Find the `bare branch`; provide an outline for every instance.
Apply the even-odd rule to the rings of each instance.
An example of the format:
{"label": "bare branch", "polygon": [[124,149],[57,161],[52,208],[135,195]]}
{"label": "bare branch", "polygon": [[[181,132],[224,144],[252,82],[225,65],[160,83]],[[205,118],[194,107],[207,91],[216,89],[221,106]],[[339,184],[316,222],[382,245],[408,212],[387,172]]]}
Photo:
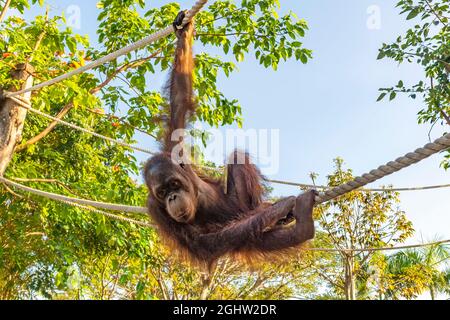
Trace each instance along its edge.
{"label": "bare branch", "polygon": [[[48,135],[54,128],[59,123],[55,120],[54,120],[41,132],[32,138],[18,146],[17,146],[15,151],[18,152],[22,151],[32,144],[34,144],[42,139]],[[73,103],[70,103],[65,106],[61,110],[56,116],[57,119],[62,119],[73,107]]]}
{"label": "bare branch", "polygon": [[107,85],[118,75],[122,72],[123,72],[129,69],[136,68],[140,66],[145,63],[151,59],[155,58],[162,52],[162,48],[148,56],[143,58],[140,58],[125,64],[118,68],[110,75],[109,75],[107,79],[98,86],[92,90],[91,89],[91,94],[95,94],[97,93],[103,88]]}
{"label": "bare branch", "polygon": [[[157,139],[156,135],[155,135],[137,127],[132,125],[128,122],[121,118],[112,114],[102,113],[92,109],[88,109],[86,110],[90,112],[99,115],[104,116],[111,120],[112,119],[119,121],[121,124],[147,135],[155,139]],[[164,119],[158,118],[156,120],[152,117],[152,121],[156,122],[157,121],[161,122]]]}
{"label": "bare branch", "polygon": [[324,272],[320,269],[318,267],[312,266],[312,267],[319,276],[323,278],[323,279],[327,281],[334,286],[342,289],[343,290],[344,290],[344,286],[336,282],[325,273],[327,272]]}
{"label": "bare branch", "polygon": [[23,196],[16,193],[11,189],[9,187],[6,183],[2,183],[2,184],[6,190],[14,196],[21,199],[25,198]]}

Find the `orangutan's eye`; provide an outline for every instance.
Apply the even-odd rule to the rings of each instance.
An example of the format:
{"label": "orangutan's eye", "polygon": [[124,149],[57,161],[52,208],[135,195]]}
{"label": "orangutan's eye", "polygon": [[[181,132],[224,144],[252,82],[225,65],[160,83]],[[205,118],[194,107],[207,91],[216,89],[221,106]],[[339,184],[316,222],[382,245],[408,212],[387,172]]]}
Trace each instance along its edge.
{"label": "orangutan's eye", "polygon": [[178,180],[172,180],[170,183],[170,188],[173,190],[179,189],[181,184],[180,183]]}
{"label": "orangutan's eye", "polygon": [[164,199],[166,194],[165,189],[161,188],[157,189],[156,193],[157,197],[161,198],[159,199]]}

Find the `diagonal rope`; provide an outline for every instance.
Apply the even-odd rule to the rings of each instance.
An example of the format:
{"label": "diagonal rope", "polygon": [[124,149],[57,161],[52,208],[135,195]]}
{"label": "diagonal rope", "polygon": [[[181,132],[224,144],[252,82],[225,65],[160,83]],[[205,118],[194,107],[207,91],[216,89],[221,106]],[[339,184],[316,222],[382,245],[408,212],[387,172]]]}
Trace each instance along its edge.
{"label": "diagonal rope", "polygon": [[[47,114],[31,107],[30,101],[21,96],[17,97],[9,97],[20,106],[32,112],[69,127],[100,138],[125,147],[151,155],[155,155],[157,153],[147,149],[138,147],[127,143],[121,140],[114,139],[97,133],[93,131],[83,128],[53,116]],[[415,187],[395,188],[369,188],[359,189],[362,191],[372,192],[395,191],[409,191],[426,190],[450,187],[450,184],[442,184],[440,185],[436,185]],[[268,182],[284,185],[288,185],[305,188],[310,188],[326,190],[333,189],[333,187],[325,186],[319,186],[311,184],[298,183],[279,180],[264,179]],[[223,174],[223,169],[201,165],[196,165],[194,166],[208,170],[212,170]]]}
{"label": "diagonal rope", "polygon": [[[322,203],[338,197],[344,194],[359,188],[416,163],[434,154],[450,148],[450,133],[449,133],[431,143],[426,144],[425,146],[394,160],[371,171],[344,184],[333,188],[322,186],[318,186],[275,180],[265,180],[269,182],[288,185],[311,188],[330,189],[321,193],[316,199],[317,204]],[[97,133],[57,118],[32,108],[27,100],[14,97],[9,97],[13,100],[20,106],[32,112],[60,123],[72,128],[92,135],[122,146],[126,147],[152,155],[156,154],[153,151],[128,144],[123,141],[117,140]],[[389,190],[390,191],[405,191],[433,189],[449,187],[449,184],[407,188],[383,188],[363,189],[364,191],[377,192]],[[220,172],[221,169],[204,166],[198,166],[210,170],[214,170]]]}
{"label": "diagonal rope", "polygon": [[[114,60],[124,55],[142,48],[152,43],[173,33],[173,26],[169,26],[152,34],[130,45],[109,54],[79,68],[67,73],[36,85],[26,89],[15,92],[9,92],[4,94],[4,97],[13,97],[24,94],[24,93],[37,90],[57,83],[76,75],[80,74],[97,67]],[[194,5],[187,13],[182,24],[184,25],[190,21],[203,7],[207,2],[207,0],[198,0]]]}
{"label": "diagonal rope", "polygon": [[87,206],[91,206],[93,207],[107,210],[118,211],[133,213],[143,213],[147,214],[147,207],[141,207],[124,205],[108,203],[76,198],[66,196],[39,190],[17,183],[5,178],[0,176],[0,181],[16,188],[36,195],[48,198],[54,200],[59,201],[63,201],[77,204]]}
{"label": "diagonal rope", "polygon": [[367,184],[375,181],[409,166],[418,162],[434,154],[450,148],[450,133],[447,134],[437,139],[433,142],[427,144],[421,148],[419,148],[414,151],[378,167],[378,168],[353,179],[353,180],[324,192],[320,193],[316,198],[316,205],[336,198],[361,187]]}
{"label": "diagonal rope", "polygon": [[125,147],[148,154],[152,155],[157,154],[149,149],[142,148],[126,143],[126,142],[102,135],[93,131],[86,129],[53,116],[47,114],[31,107],[29,102],[23,99],[19,99],[15,97],[8,97],[12,100],[16,102],[19,106],[24,108],[31,112],[52,120],[69,127],[105,140],[121,146]]}

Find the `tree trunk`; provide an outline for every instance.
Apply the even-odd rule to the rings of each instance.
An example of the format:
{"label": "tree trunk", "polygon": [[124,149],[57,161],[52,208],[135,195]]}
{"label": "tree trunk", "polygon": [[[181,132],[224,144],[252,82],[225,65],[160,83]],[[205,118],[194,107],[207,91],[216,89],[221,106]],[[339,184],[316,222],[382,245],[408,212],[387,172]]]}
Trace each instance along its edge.
{"label": "tree trunk", "polygon": [[202,285],[200,293],[200,300],[207,300],[210,294],[211,294],[211,290],[212,282],[214,281],[216,270],[217,272],[217,263],[212,263],[214,264],[209,265],[207,269],[204,274],[201,275],[201,281]]}
{"label": "tree trunk", "polygon": [[356,300],[355,284],[354,269],[354,265],[353,256],[351,255],[346,255],[344,260],[345,268],[345,295],[347,300]]}
{"label": "tree trunk", "polygon": [[[18,106],[12,99],[2,99],[0,102],[0,176],[3,176],[7,166],[11,160],[15,147],[21,140],[24,123],[27,113],[26,109]],[[12,78],[23,82],[21,89],[30,88],[33,84],[33,78],[31,74],[35,71],[30,64],[20,64],[11,72]],[[31,96],[31,92],[23,94],[23,97],[29,99]],[[17,88],[10,88],[9,91],[17,91]]]}
{"label": "tree trunk", "polygon": [[431,300],[435,300],[435,296],[434,287],[431,285],[429,288],[431,299]]}
{"label": "tree trunk", "polygon": [[212,273],[208,272],[208,273],[201,276],[201,281],[202,285],[200,293],[200,300],[207,300],[208,297],[210,293],[210,287],[212,279]]}

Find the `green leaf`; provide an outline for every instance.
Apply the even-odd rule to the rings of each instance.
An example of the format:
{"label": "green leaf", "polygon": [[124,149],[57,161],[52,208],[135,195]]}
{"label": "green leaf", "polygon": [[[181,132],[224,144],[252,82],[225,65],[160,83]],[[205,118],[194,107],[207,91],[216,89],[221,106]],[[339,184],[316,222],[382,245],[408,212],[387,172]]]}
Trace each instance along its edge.
{"label": "green leaf", "polygon": [[303,54],[300,55],[300,61],[304,64],[306,64],[308,60],[308,59],[307,55],[303,53]]}
{"label": "green leaf", "polygon": [[416,17],[421,11],[422,10],[418,7],[410,11],[410,12],[407,16],[406,20],[410,20]]}
{"label": "green leaf", "polygon": [[384,92],[380,94],[376,101],[378,102],[382,100],[386,95],[387,93]]}
{"label": "green leaf", "polygon": [[397,92],[393,91],[390,93],[389,99],[391,102],[394,98],[395,100],[396,94],[396,93]]}
{"label": "green leaf", "polygon": [[70,37],[69,36],[66,40],[66,44],[69,50],[73,53],[75,53],[77,50],[77,44],[74,38]]}
{"label": "green leaf", "polygon": [[383,59],[386,55],[385,51],[384,50],[380,50],[378,56],[377,55],[377,60]]}

